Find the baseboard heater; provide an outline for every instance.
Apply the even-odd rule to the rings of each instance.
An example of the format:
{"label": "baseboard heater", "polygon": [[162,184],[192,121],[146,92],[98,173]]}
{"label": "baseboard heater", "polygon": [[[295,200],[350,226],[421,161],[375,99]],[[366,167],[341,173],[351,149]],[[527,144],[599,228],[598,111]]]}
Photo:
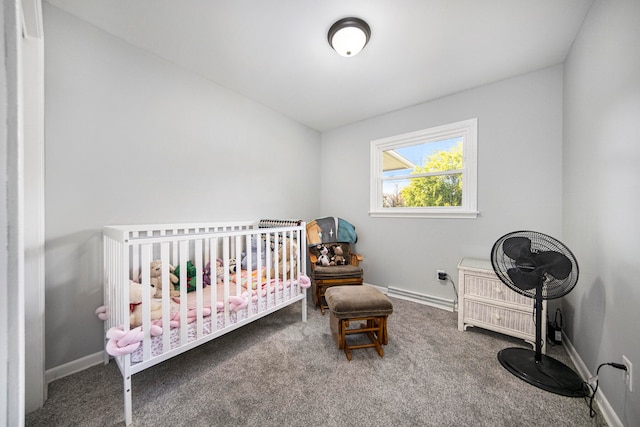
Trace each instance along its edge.
{"label": "baseboard heater", "polygon": [[414,292],[392,287],[388,287],[388,291],[387,293],[389,296],[403,299],[431,306],[453,312],[454,310],[454,301],[447,299]]}

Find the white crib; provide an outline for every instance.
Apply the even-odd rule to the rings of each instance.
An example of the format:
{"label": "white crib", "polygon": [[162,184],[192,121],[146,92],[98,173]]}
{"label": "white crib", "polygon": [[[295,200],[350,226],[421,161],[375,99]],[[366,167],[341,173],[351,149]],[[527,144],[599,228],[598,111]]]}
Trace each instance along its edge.
{"label": "white crib", "polygon": [[[101,318],[105,318],[105,331],[107,339],[106,364],[113,355],[123,376],[125,422],[128,426],[132,421],[132,375],[144,370],[296,302],[302,302],[302,322],[307,318],[306,290],[310,280],[306,277],[305,224],[301,221],[262,221],[250,222],[127,226],[108,226],[103,228],[104,246],[104,296],[105,304]],[[142,312],[141,325],[135,328],[130,325],[130,315],[133,309],[129,299],[129,291],[132,281],[143,285],[142,301],[136,308]],[[162,289],[161,295],[151,295],[152,279],[150,266],[153,261],[160,261]],[[179,290],[171,282],[173,267],[179,269]],[[152,307],[157,308],[160,303],[162,318],[152,318]],[[187,292],[187,283],[196,290]],[[207,287],[207,276],[212,284]]]}

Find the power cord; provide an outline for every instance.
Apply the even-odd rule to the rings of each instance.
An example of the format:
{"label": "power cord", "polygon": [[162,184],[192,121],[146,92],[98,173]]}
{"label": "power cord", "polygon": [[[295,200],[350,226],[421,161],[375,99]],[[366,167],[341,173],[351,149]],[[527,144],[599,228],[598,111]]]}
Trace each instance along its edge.
{"label": "power cord", "polygon": [[[592,393],[590,397],[589,405],[590,413],[590,417],[593,418],[596,416],[596,412],[593,409],[593,403],[595,395],[598,389],[599,383],[598,375],[600,370],[603,366],[611,366],[617,369],[626,371],[627,367],[624,364],[612,362],[607,363],[603,363],[598,366],[595,376],[589,379],[588,386],[592,389]],[[595,381],[595,388],[591,388],[594,381]]]}
{"label": "power cord", "polygon": [[455,294],[454,307],[455,308],[458,304],[458,293],[456,285],[447,273],[441,273],[439,274],[446,276],[443,278],[439,280],[444,280],[450,282],[452,285],[454,289]]}

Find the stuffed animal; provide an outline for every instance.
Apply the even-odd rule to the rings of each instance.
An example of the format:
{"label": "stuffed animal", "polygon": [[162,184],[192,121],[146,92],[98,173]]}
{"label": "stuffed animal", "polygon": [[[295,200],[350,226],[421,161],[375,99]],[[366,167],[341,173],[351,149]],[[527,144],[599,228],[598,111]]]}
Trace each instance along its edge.
{"label": "stuffed animal", "polygon": [[251,266],[248,265],[248,257],[246,253],[243,253],[243,256],[241,260],[241,270],[256,270],[258,267],[258,239],[260,242],[260,252],[261,266],[264,267],[266,266],[266,241],[262,239],[257,236],[253,236],[252,238],[250,251],[251,255]]}
{"label": "stuffed animal", "polygon": [[[207,262],[204,269],[203,274],[203,288],[212,284],[211,273],[211,262]],[[224,276],[224,269],[222,265],[223,261],[217,257],[216,262],[215,281],[217,282],[223,280]]]}
{"label": "stuffed animal", "polygon": [[[291,270],[295,271],[297,267],[297,246],[295,245],[291,246],[290,239],[286,238],[278,247],[278,274],[282,274],[283,267],[285,271],[284,277],[289,278]],[[286,255],[283,257],[285,250],[286,248]],[[291,261],[293,258],[293,267]]]}
{"label": "stuffed animal", "polygon": [[216,261],[216,277],[219,279],[223,277],[224,276],[224,272],[223,261],[219,258],[217,258]]}
{"label": "stuffed animal", "polygon": [[211,269],[210,262],[207,262],[207,263],[204,268],[203,273],[203,286],[207,286],[211,284]]}
{"label": "stuffed animal", "polygon": [[[197,269],[189,259],[186,264],[187,286],[187,292],[191,292],[196,290],[196,281]],[[180,266],[175,268],[174,273],[179,279],[180,276]],[[174,290],[179,292],[180,288],[180,283],[178,279],[178,283],[174,283]]]}
{"label": "stuffed animal", "polygon": [[328,255],[329,251],[327,247],[323,245],[317,245],[316,248],[319,253],[316,263],[316,265],[325,266],[329,266],[330,264],[330,260]]}
{"label": "stuffed animal", "polygon": [[333,255],[330,264],[333,265],[344,265],[346,264],[346,260],[344,256],[343,255],[344,253],[341,245],[334,245],[332,249]]}
{"label": "stuffed animal", "polygon": [[237,269],[237,260],[234,258],[230,258],[229,261],[229,271],[231,274],[235,274]]}
{"label": "stuffed animal", "polygon": [[[150,281],[151,285],[155,286],[156,290],[155,298],[161,298],[163,286],[162,285],[162,260],[155,260],[150,263]],[[174,267],[169,264],[169,280],[174,286],[179,282],[179,278],[174,274]],[[138,282],[142,282],[142,275],[139,275],[136,281]],[[175,294],[173,290],[169,292],[173,297]]]}
{"label": "stuffed animal", "polygon": [[[130,328],[134,328],[140,326],[142,323],[142,305],[143,289],[144,287],[141,283],[130,281],[129,289],[130,313]],[[150,308],[151,310],[151,320],[162,318],[162,300],[154,297],[156,293],[156,289],[154,285],[149,286],[149,292],[151,300]]]}

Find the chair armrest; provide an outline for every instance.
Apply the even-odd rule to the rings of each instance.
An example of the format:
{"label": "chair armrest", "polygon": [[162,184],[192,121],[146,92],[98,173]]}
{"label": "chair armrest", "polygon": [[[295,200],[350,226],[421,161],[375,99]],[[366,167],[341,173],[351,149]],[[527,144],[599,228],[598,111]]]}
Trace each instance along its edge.
{"label": "chair armrest", "polygon": [[309,251],[310,265],[312,270],[315,270],[316,265],[317,261],[317,256]]}
{"label": "chair armrest", "polygon": [[355,253],[350,253],[350,264],[354,266],[358,266],[360,261],[361,263],[363,260],[363,259],[362,255]]}

